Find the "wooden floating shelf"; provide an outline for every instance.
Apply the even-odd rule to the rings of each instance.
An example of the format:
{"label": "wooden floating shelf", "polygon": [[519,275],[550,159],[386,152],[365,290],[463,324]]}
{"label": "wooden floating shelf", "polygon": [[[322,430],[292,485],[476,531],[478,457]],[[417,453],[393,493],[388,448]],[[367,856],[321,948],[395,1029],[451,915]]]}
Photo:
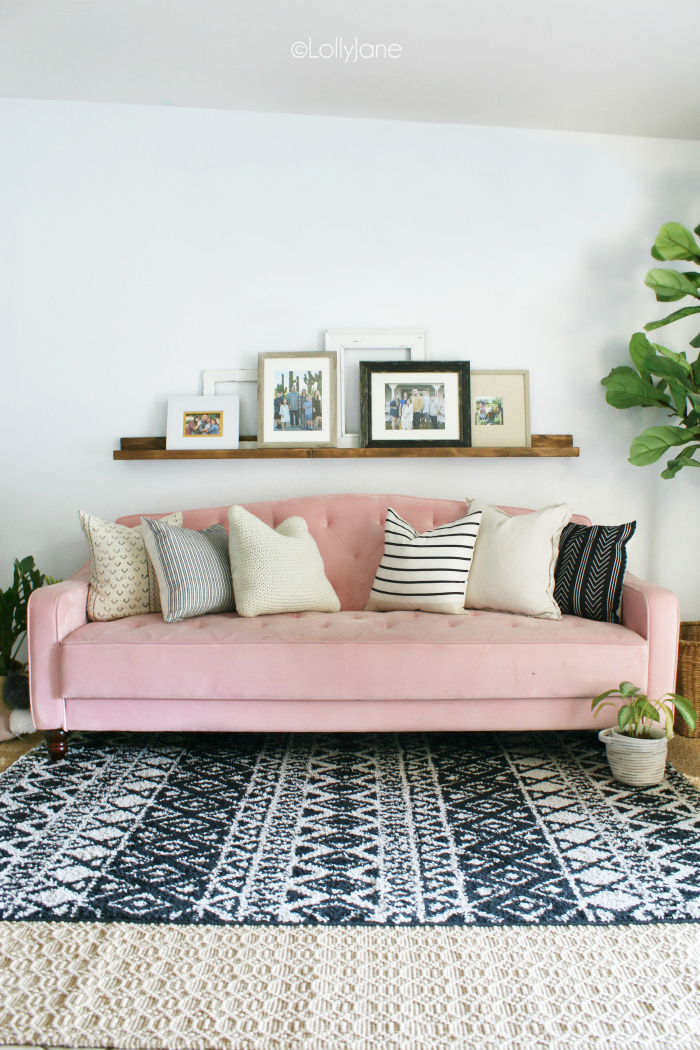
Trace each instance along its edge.
{"label": "wooden floating shelf", "polygon": [[[415,458],[472,458],[483,457],[496,458],[515,457],[524,458],[579,457],[579,448],[573,445],[573,435],[536,435],[532,434],[530,447],[477,447],[355,448],[241,448],[234,450],[166,450],[166,437],[151,437],[121,438],[120,449],[113,452],[113,460],[205,460],[265,459],[388,458],[410,457]],[[255,441],[254,437],[241,436],[241,441]]]}

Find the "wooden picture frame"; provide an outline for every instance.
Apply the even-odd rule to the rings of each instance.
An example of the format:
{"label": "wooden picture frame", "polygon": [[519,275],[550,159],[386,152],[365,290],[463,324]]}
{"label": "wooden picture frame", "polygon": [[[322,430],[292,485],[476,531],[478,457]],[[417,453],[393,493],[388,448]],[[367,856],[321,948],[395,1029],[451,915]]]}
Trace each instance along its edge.
{"label": "wooden picture frame", "polygon": [[[337,355],[338,398],[337,403],[337,448],[355,448],[361,445],[360,433],[348,428],[346,397],[353,383],[358,354],[365,353],[368,360],[393,360],[422,361],[427,359],[427,329],[411,328],[391,329],[333,329],[325,331],[325,349]],[[358,375],[356,390],[359,405],[360,390]]]}
{"label": "wooden picture frame", "polygon": [[[468,361],[452,360],[423,362],[397,362],[377,361],[360,363],[360,414],[362,448],[457,447],[471,447],[470,406],[470,366]],[[427,398],[430,406],[424,413]]]}
{"label": "wooden picture frame", "polygon": [[[531,447],[530,417],[529,370],[472,370],[470,382],[472,441],[474,447],[494,448],[505,447]],[[478,418],[486,413],[487,417],[481,426]]]}
{"label": "wooden picture frame", "polygon": [[[258,355],[258,415],[257,448],[335,448],[337,387],[336,354],[325,351],[292,351],[288,352],[265,352]],[[298,407],[293,408],[286,395],[294,391],[297,395]],[[305,405],[306,397],[312,403],[309,411]],[[320,414],[314,404],[317,399],[320,403]]]}

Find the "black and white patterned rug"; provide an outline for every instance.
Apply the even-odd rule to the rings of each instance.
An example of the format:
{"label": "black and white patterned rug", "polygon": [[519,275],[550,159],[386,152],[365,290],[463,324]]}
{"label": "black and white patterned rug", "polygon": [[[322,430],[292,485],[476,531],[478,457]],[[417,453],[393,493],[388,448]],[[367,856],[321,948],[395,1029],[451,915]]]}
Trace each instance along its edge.
{"label": "black and white patterned rug", "polygon": [[700,794],[669,766],[664,784],[647,790],[628,788],[611,780],[604,749],[594,733],[277,735],[273,734],[91,735],[72,738],[67,760],[49,766],[43,748],[27,755],[0,776],[0,919],[235,924],[414,925],[594,924],[696,921],[700,919]]}

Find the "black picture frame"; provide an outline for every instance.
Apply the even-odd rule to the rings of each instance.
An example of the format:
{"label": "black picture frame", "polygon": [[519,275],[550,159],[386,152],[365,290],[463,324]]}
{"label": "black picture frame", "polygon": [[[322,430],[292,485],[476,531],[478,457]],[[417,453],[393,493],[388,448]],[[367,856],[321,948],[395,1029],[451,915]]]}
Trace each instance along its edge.
{"label": "black picture frame", "polygon": [[[471,447],[471,433],[470,362],[462,360],[444,361],[420,361],[410,362],[370,361],[360,362],[360,447],[376,448]],[[372,433],[372,376],[377,373],[410,373],[418,376],[422,373],[432,375],[442,372],[458,376],[458,400],[459,438],[440,438],[430,436],[440,431],[420,430],[421,438],[404,439],[398,438],[392,439],[380,438]]]}

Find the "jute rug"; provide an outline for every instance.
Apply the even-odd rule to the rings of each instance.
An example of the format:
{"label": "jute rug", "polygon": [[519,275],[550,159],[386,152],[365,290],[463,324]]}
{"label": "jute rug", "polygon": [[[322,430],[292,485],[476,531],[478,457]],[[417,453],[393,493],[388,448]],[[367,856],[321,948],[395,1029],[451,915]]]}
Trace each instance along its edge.
{"label": "jute rug", "polygon": [[366,928],[148,926],[128,924],[1,923],[0,929],[3,969],[0,979],[0,1043],[52,1046],[133,1048],[137,1050],[416,1050],[592,1050],[697,1050],[700,1033],[700,926],[693,924],[612,927]]}

